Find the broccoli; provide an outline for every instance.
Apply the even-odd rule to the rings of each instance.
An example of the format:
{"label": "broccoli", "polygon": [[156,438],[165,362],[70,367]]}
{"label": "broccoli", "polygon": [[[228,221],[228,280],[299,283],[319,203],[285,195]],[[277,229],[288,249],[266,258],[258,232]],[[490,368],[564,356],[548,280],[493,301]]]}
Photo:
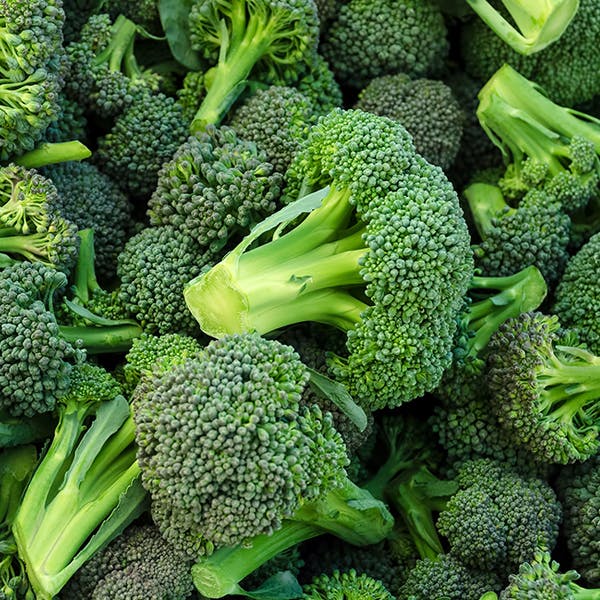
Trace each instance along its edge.
{"label": "broccoli", "polygon": [[280,86],[271,86],[263,90],[259,90],[233,111],[228,123],[241,139],[255,143],[258,148],[266,154],[267,159],[273,166],[277,172],[284,174],[303,141],[305,131],[316,119],[312,104],[304,95],[295,88]]}
{"label": "broccoli", "polygon": [[58,110],[58,115],[48,126],[42,138],[47,142],[52,143],[67,142],[71,140],[78,140],[85,141],[87,135],[86,131],[87,121],[83,107],[69,98],[62,91],[58,96],[57,100]]}
{"label": "broccoli", "polygon": [[184,600],[190,596],[194,588],[190,572],[190,561],[163,539],[155,526],[145,524],[130,526],[106,548],[93,556],[75,575],[63,590],[64,598],[88,598],[92,600],[113,600],[118,597],[127,600],[139,600],[143,598],[154,598],[164,600]]}
{"label": "broccoli", "polygon": [[249,78],[269,84],[287,85],[294,82],[311,56],[316,50],[319,32],[317,9],[313,0],[248,0],[235,4],[222,0],[193,0],[189,16],[191,46],[212,65],[207,74],[207,91],[193,120],[191,127],[192,133],[201,131],[209,124],[218,125],[236,100],[246,87]]}
{"label": "broccoli", "polygon": [[103,3],[103,9],[107,12],[115,19],[122,14],[140,26],[146,31],[159,36],[162,30],[159,17],[158,4],[157,0],[108,0]]}
{"label": "broccoli", "polygon": [[531,190],[523,199],[517,208],[512,208],[506,201],[499,187],[484,183],[475,183],[468,186],[463,193],[468,203],[474,223],[481,240],[474,248],[475,265],[488,276],[507,276],[530,265],[537,266],[548,283],[553,285],[560,277],[569,257],[567,249],[570,237],[570,219],[563,211],[559,203],[546,193],[540,190]]}
{"label": "broccoli", "polygon": [[158,183],[147,207],[151,224],[155,226],[172,226],[191,238],[201,247],[209,249],[212,254],[223,249],[232,237],[236,242],[250,230],[252,226],[276,210],[283,185],[283,178],[268,161],[266,151],[258,148],[251,142],[239,138],[234,130],[225,126],[220,128],[210,125],[205,131],[190,137],[177,149],[172,158],[163,165],[158,174]]}
{"label": "broccoli", "polygon": [[320,54],[316,53],[310,59],[308,63],[308,70],[302,73],[299,79],[293,85],[302,94],[311,101],[314,113],[319,116],[323,116],[327,114],[335,108],[342,107],[342,92],[327,61]]}
{"label": "broccoli", "polygon": [[200,106],[202,100],[206,92],[205,85],[205,73],[202,71],[189,71],[185,76],[182,83],[176,93],[178,103],[182,108],[184,118],[188,121],[191,122]]}
{"label": "broccoli", "polygon": [[159,172],[163,164],[173,156],[178,148],[187,139],[189,123],[184,119],[182,108],[173,99],[161,93],[156,94],[142,93],[135,97],[127,108],[120,114],[111,130],[98,140],[97,163],[101,170],[118,183],[123,191],[135,197],[145,197],[152,193],[156,186]]}
{"label": "broccoli", "polygon": [[[216,337],[235,332],[255,330],[263,334],[297,322],[314,321],[333,326],[347,332],[348,357],[332,356],[329,362],[331,372],[358,402],[371,409],[398,405],[419,396],[436,386],[450,360],[450,351],[458,313],[472,273],[472,257],[466,225],[453,188],[438,167],[431,166],[415,152],[409,134],[398,122],[360,111],[334,110],[312,129],[307,142],[290,167],[287,178],[303,192],[320,191],[304,196],[261,223],[221,262],[186,286],[184,293],[187,304],[205,333]],[[277,227],[275,238],[247,251],[247,248],[259,235]],[[282,227],[306,211],[309,215],[287,232]]]}
{"label": "broccoli", "polygon": [[200,273],[204,267],[212,264],[213,255],[203,250],[193,238],[171,225],[145,228],[130,239],[118,257],[117,270],[121,283],[117,293],[123,304],[128,308],[145,331],[151,333],[182,333],[196,336],[199,332],[198,325],[185,305],[183,293],[185,284]]}
{"label": "broccoli", "polygon": [[94,165],[86,162],[68,162],[46,167],[42,172],[56,187],[59,195],[58,210],[66,217],[73,221],[79,229],[94,228],[95,267],[97,274],[109,280],[116,272],[116,258],[122,250],[129,235],[132,206],[128,199],[111,179],[98,170]]}
{"label": "broccoli", "polygon": [[570,465],[564,468],[557,479],[557,491],[564,508],[563,534],[574,566],[586,582],[596,586],[600,585],[600,548],[598,544],[600,532],[598,517],[600,510],[600,456],[596,455],[582,463]]}
{"label": "broccoli", "polygon": [[319,18],[321,32],[325,30],[325,26],[335,15],[341,4],[341,0],[315,0],[316,5]]}
{"label": "broccoli", "polygon": [[304,563],[300,553],[300,544],[289,548],[278,554],[262,565],[241,581],[241,588],[253,590],[261,586],[270,579],[283,573],[287,572],[296,578],[303,567]]}
{"label": "broccoli", "polygon": [[425,79],[412,79],[406,74],[395,74],[374,78],[360,93],[355,108],[397,120],[406,128],[413,138],[416,150],[431,163],[439,166],[446,170],[451,166],[458,152],[463,129],[464,113],[449,87],[441,81]]}
{"label": "broccoli", "polygon": [[140,483],[134,441],[134,426],[126,400],[120,393],[120,387],[108,372],[100,367],[83,362],[72,370],[69,391],[60,398],[57,407],[59,421],[50,444],[33,474],[17,510],[12,528],[20,559],[25,563],[28,577],[37,598],[52,598],[58,593],[78,569],[147,508],[147,496]]}
{"label": "broccoli", "polygon": [[585,343],[592,353],[600,356],[600,287],[597,276],[600,266],[600,233],[597,233],[588,240],[574,256],[568,262],[563,275],[556,289],[552,312],[557,315],[562,325],[571,329],[577,333],[582,343]]}
{"label": "broccoli", "polygon": [[434,75],[440,72],[448,51],[447,32],[442,13],[433,1],[427,0],[384,0],[377,2],[366,0],[352,0],[340,7],[336,18],[331,24],[320,49],[324,57],[329,63],[339,81],[358,89],[364,88],[371,79],[387,74],[404,73],[412,77],[420,77]]}
{"label": "broccoli", "polygon": [[579,346],[561,345],[560,326],[557,316],[548,316],[538,312],[529,312],[506,321],[491,338],[489,347],[487,379],[490,391],[491,409],[495,411],[502,426],[508,431],[516,444],[524,446],[547,462],[565,463],[584,460],[594,455],[600,447],[598,419],[600,383],[600,359]]}
{"label": "broccoli", "polygon": [[341,598],[349,600],[395,600],[394,596],[387,590],[383,583],[365,574],[358,574],[353,570],[345,572],[336,571],[331,575],[321,575],[303,587],[303,600],[330,600],[334,598]]}

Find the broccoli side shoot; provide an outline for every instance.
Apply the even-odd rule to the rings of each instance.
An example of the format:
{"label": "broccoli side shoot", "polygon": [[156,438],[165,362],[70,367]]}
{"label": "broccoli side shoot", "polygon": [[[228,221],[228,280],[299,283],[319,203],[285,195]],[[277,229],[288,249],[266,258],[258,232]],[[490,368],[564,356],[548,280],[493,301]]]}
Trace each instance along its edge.
{"label": "broccoli side shoot", "polygon": [[346,572],[335,571],[332,575],[322,575],[314,579],[311,583],[304,586],[303,600],[327,600],[338,597],[350,600],[395,600],[394,596],[389,592],[381,582],[365,574],[359,574],[353,570]]}

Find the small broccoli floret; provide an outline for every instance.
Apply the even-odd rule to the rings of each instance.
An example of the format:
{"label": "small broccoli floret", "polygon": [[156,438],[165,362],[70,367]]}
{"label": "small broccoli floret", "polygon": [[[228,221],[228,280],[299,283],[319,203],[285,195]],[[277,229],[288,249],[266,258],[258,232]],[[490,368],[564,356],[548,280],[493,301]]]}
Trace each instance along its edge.
{"label": "small broccoli floret", "polygon": [[[330,356],[329,368],[357,401],[372,409],[400,405],[435,387],[448,364],[457,315],[473,269],[469,235],[454,190],[439,168],[432,166],[416,153],[406,129],[394,121],[364,112],[335,110],[318,122],[288,172],[291,193],[303,196],[257,226],[224,260],[185,287],[186,302],[205,333],[217,337],[230,333],[254,330],[265,333],[302,321],[314,321],[336,327],[347,333],[348,357]],[[309,214],[291,229],[278,232],[274,239],[247,250],[256,237],[305,213]]]}
{"label": "small broccoli floret", "polygon": [[464,113],[449,87],[441,81],[425,79],[412,79],[403,73],[374,78],[360,93],[356,108],[397,120],[406,128],[413,138],[416,150],[431,163],[439,166],[446,170],[452,165],[458,151],[463,129]]}
{"label": "small broccoli floret", "polygon": [[183,116],[181,106],[171,98],[161,94],[141,94],[130,105],[117,119],[111,131],[99,140],[96,158],[100,169],[120,185],[121,189],[135,197],[143,197],[149,195],[155,189],[159,171],[165,162],[172,157],[188,135],[188,123]]}
{"label": "small broccoli floret", "polygon": [[158,35],[161,31],[157,0],[109,0],[103,3],[103,9],[116,19],[121,14],[134,22],[147,31]]}
{"label": "small broccoli floret", "polygon": [[83,107],[76,102],[68,98],[64,93],[60,93],[57,98],[58,108],[58,117],[50,123],[43,136],[44,141],[51,143],[66,142],[72,140],[85,140],[86,134],[87,120],[85,116]]}
{"label": "small broccoli floret", "polygon": [[121,299],[145,330],[150,333],[182,333],[193,335],[198,333],[198,326],[185,304],[183,295],[184,285],[191,279],[197,276],[212,260],[212,255],[203,251],[194,239],[170,225],[159,227],[148,227],[130,239],[118,258],[117,274],[122,282],[118,292]]}
{"label": "small broccoli floret", "polygon": [[321,31],[323,31],[327,22],[333,18],[341,3],[340,0],[315,0],[316,5],[319,18],[320,26]]}
{"label": "small broccoli floret", "polygon": [[189,71],[184,78],[180,88],[177,91],[177,102],[182,108],[184,118],[189,122],[191,122],[199,108],[202,100],[206,92],[205,85],[205,73],[202,71]]}
{"label": "small broccoli floret", "polygon": [[597,455],[580,464],[570,465],[561,472],[557,481],[557,489],[564,508],[564,517],[563,530],[573,565],[582,576],[586,582],[592,585],[600,586],[600,548],[598,544],[600,537],[600,523],[598,519],[600,512],[600,456]]}
{"label": "small broccoli floret", "polygon": [[600,359],[580,347],[560,345],[558,317],[532,312],[507,321],[497,331],[490,342],[488,383],[491,392],[492,408],[496,413],[502,426],[508,430],[515,441],[549,462],[565,463],[584,460],[595,454],[600,446],[598,422],[600,383]]}
{"label": "small broccoli floret", "polygon": [[118,597],[127,600],[139,600],[143,598],[159,598],[163,600],[184,600],[190,596],[194,588],[190,572],[191,565],[187,557],[162,538],[157,528],[151,525],[135,525],[128,528],[105,549],[93,556],[75,575],[63,591],[64,598],[88,598],[92,600],[113,600]]}
{"label": "small broccoli floret", "polygon": [[359,575],[355,570],[344,572],[335,571],[332,575],[321,575],[303,587],[303,600],[329,600],[333,598],[343,598],[349,600],[395,600],[394,596],[387,590],[383,583],[363,573]]}
{"label": "small broccoli floret", "polygon": [[560,277],[569,257],[567,249],[570,237],[570,218],[563,212],[559,203],[541,190],[531,190],[516,209],[508,205],[499,187],[483,183],[474,183],[467,187],[464,192],[477,230],[481,240],[474,250],[476,265],[488,276],[507,276],[531,265],[536,266],[549,284],[555,283]]}
{"label": "small broccoli floret", "polygon": [[311,102],[300,92],[294,88],[279,86],[272,86],[258,91],[232,112],[229,124],[241,139],[254,143],[266,156],[277,172],[284,174],[305,137],[305,130],[316,120]]}
{"label": "small broccoli floret", "polygon": [[294,85],[298,90],[302,94],[311,101],[314,113],[318,116],[325,115],[335,108],[342,107],[343,98],[341,90],[339,85],[336,81],[334,75],[327,62],[320,54],[316,53],[308,60],[307,71],[302,74],[299,79]]}
{"label": "small broccoli floret", "polygon": [[191,238],[200,246],[214,252],[221,250],[231,238],[235,239],[247,234],[254,225],[276,210],[283,183],[282,174],[274,172],[264,150],[258,149],[254,143],[239,138],[234,130],[228,127],[217,128],[211,125],[205,131],[190,137],[178,148],[171,159],[163,165],[158,175],[158,183],[149,203],[148,211],[152,225],[170,225]]}
{"label": "small broccoli floret", "polygon": [[568,262],[563,275],[556,289],[555,300],[552,310],[559,318],[562,325],[575,331],[582,342],[596,355],[600,355],[600,285],[597,277],[600,267],[600,233],[592,236]]}
{"label": "small broccoli floret", "polygon": [[319,22],[316,7],[313,0],[279,0],[275,2],[266,0],[245,0],[237,6],[222,0],[193,0],[189,16],[190,37],[193,48],[212,65],[206,94],[192,122],[192,132],[202,131],[208,124],[219,124],[229,109],[245,88],[249,79],[271,84],[287,85],[297,79],[304,65],[316,51],[319,32]]}
{"label": "small broccoli floret", "polygon": [[60,212],[74,222],[79,229],[92,228],[94,233],[95,266],[97,274],[108,279],[116,273],[116,258],[122,250],[129,234],[132,207],[128,199],[113,181],[88,162],[67,162],[45,168],[43,174],[52,180],[58,191]]}
{"label": "small broccoli floret", "polygon": [[443,16],[436,4],[427,0],[384,0],[377,2],[366,0],[353,0],[340,7],[337,17],[330,26],[321,48],[322,54],[329,63],[339,81],[359,89],[364,88],[372,78],[395,73],[405,73],[412,77],[432,75],[440,71],[448,49],[447,34]]}

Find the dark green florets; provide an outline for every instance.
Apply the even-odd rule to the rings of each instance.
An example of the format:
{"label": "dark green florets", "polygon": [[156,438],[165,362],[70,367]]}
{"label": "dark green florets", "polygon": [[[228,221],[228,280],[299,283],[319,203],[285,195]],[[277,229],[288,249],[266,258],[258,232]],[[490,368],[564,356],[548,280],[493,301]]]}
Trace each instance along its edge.
{"label": "dark green florets", "polygon": [[316,120],[311,102],[299,91],[291,87],[271,86],[263,90],[259,90],[233,112],[229,124],[241,139],[254,142],[259,149],[266,154],[268,160],[278,172],[284,174],[299,148],[308,127]]}
{"label": "dark green florets", "polygon": [[394,596],[389,592],[381,582],[364,574],[358,574],[353,570],[345,572],[336,571],[331,575],[321,575],[303,588],[304,593],[303,600],[330,600],[336,598],[348,600],[395,600]]}
{"label": "dark green florets", "polygon": [[181,87],[177,92],[177,102],[182,108],[184,118],[191,122],[191,121],[198,110],[202,100],[206,92],[205,87],[205,73],[202,71],[189,71],[184,78]]}
{"label": "dark green florets", "polygon": [[156,34],[161,33],[161,27],[159,17],[158,4],[158,0],[109,0],[103,4],[104,10],[110,13],[113,18],[116,18],[122,14],[149,32]]}
{"label": "dark green florets", "polygon": [[356,108],[391,118],[400,122],[412,136],[417,151],[430,162],[441,167],[445,170],[451,166],[458,151],[462,134],[464,115],[460,105],[447,85],[440,81],[425,79],[412,79],[403,73],[375,78],[360,93]]}
{"label": "dark green florets", "polygon": [[128,199],[113,181],[88,162],[67,162],[44,168],[44,175],[50,178],[56,187],[59,194],[60,211],[75,223],[79,229],[92,228],[94,232],[95,268],[98,275],[102,277],[109,277],[115,273],[117,256],[122,251],[129,234],[132,207]]}
{"label": "dark green florets", "polygon": [[173,227],[167,226],[146,228],[129,240],[118,258],[117,272],[121,282],[119,295],[134,315],[145,331],[152,333],[184,333],[191,334],[198,333],[197,324],[187,309],[183,297],[183,286],[191,279],[197,276],[211,259],[192,238]]}
{"label": "dark green florets", "polygon": [[66,142],[72,140],[84,140],[86,136],[87,119],[85,117],[83,107],[76,102],[68,98],[65,94],[60,93],[57,100],[58,106],[58,115],[56,119],[52,121],[46,130],[43,137],[45,141],[51,143]]}
{"label": "dark green florets", "polygon": [[215,252],[221,249],[233,236],[246,234],[254,224],[275,211],[283,183],[282,175],[274,172],[264,150],[258,150],[254,143],[240,139],[232,128],[208,126],[205,132],[190,137],[177,150],[171,160],[165,163],[160,170],[156,189],[149,203],[149,214],[152,225],[172,225],[194,239],[202,247],[206,247]]}
{"label": "dark green florets", "polygon": [[325,115],[335,108],[341,107],[343,101],[341,89],[339,85],[336,81],[332,70],[326,60],[319,54],[315,54],[308,63],[308,71],[302,74],[300,78],[294,85],[298,90],[302,94],[311,101],[314,113],[318,115]]}
{"label": "dark green florets", "polygon": [[82,360],[83,353],[61,338],[56,320],[51,310],[52,294],[67,283],[65,275],[38,263],[23,262],[0,271],[0,408],[15,416],[31,416],[53,410],[57,400],[63,396],[70,386],[70,377],[74,364]]}
{"label": "dark green florets", "polygon": [[347,4],[341,6],[337,17],[330,27],[321,49],[324,56],[340,81],[358,88],[364,88],[371,78],[394,73],[406,73],[412,77],[430,75],[441,70],[442,64],[448,49],[444,19],[436,4],[427,0],[384,0],[377,2],[366,0],[352,0]]}
{"label": "dark green florets", "polygon": [[596,355],[600,355],[600,285],[598,277],[600,270],[600,234],[596,234],[571,258],[566,267],[563,275],[556,290],[555,301],[552,311],[558,316],[562,325],[575,331],[583,343]]}
{"label": "dark green florets", "polygon": [[[229,336],[211,343],[202,354],[153,379],[152,389],[138,402],[135,416],[142,480],[152,497],[154,518],[162,533],[177,546],[203,552],[198,546],[205,540],[205,548],[238,544],[260,533],[269,533],[281,526],[281,520],[292,515],[301,501],[310,500],[338,485],[347,461],[344,445],[329,418],[316,407],[302,410],[299,401],[309,375],[292,348],[262,338],[255,334]],[[170,515],[170,523],[162,521]]]}

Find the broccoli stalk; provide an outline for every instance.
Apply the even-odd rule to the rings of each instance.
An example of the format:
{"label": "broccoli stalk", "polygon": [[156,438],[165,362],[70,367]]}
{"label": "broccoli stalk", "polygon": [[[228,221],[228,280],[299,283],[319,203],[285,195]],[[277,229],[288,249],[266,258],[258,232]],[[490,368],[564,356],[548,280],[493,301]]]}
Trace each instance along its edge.
{"label": "broccoli stalk", "polygon": [[479,16],[504,42],[523,55],[530,55],[543,49],[558,39],[564,32],[579,8],[579,0],[502,0],[502,4],[515,22],[516,28],[487,0],[467,0],[468,4]]}
{"label": "broccoli stalk", "polygon": [[65,142],[45,143],[33,150],[17,158],[14,162],[19,165],[26,168],[41,168],[41,167],[64,162],[84,160],[91,156],[91,151],[82,143],[76,140]]}

